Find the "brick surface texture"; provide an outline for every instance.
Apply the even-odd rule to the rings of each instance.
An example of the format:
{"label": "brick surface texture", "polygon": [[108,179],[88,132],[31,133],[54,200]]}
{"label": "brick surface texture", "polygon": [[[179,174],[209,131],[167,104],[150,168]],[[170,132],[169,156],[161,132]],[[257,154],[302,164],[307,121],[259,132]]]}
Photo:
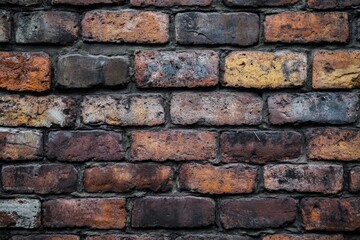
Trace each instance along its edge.
{"label": "brick surface texture", "polygon": [[360,240],[360,0],[0,0],[0,240]]}

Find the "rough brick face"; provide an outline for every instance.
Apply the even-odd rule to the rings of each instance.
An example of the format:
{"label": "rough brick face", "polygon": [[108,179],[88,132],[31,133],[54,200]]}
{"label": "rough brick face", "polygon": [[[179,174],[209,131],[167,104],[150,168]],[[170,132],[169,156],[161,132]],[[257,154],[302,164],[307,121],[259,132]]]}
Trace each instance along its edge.
{"label": "rough brick face", "polygon": [[177,161],[190,160],[204,160],[211,161],[215,159],[216,139],[216,135],[214,132],[200,131],[176,130],[169,131],[160,131],[156,132],[152,131],[136,131],[132,133],[131,138],[130,158],[134,160],[151,160],[160,161],[173,160]]}
{"label": "rough brick face", "polygon": [[29,91],[42,92],[50,89],[51,83],[51,62],[50,58],[47,54],[43,53],[20,53],[2,52],[0,55],[0,88],[13,91]]}
{"label": "rough brick face", "polygon": [[224,234],[220,235],[210,234],[202,234],[200,235],[190,235],[182,236],[175,239],[178,240],[251,240],[251,238],[243,236],[233,235],[228,235]]}
{"label": "rough brick face", "polygon": [[9,12],[1,11],[0,12],[0,43],[9,42],[11,33],[11,16]]}
{"label": "rough brick face", "polygon": [[203,227],[213,225],[215,221],[215,202],[212,200],[207,198],[191,197],[146,197],[144,198],[136,199],[133,204],[132,217],[131,226],[137,228],[152,228],[156,227],[171,228],[186,228]]}
{"label": "rough brick face", "polygon": [[358,116],[359,106],[359,96],[351,93],[315,93],[293,94],[282,93],[273,95],[268,98],[269,117],[270,123],[277,125],[291,123],[318,123],[339,124],[343,124],[355,122]]}
{"label": "rough brick face", "polygon": [[339,9],[347,7],[355,7],[360,5],[360,1],[358,0],[307,0],[307,3],[308,7],[316,9]]}
{"label": "rough brick face", "polygon": [[181,51],[176,52],[164,51],[140,51],[135,54],[135,77],[137,86],[141,88],[158,87],[205,87],[214,86],[218,83],[219,67],[219,57],[217,53],[213,51]]}
{"label": "rough brick face", "polygon": [[112,161],[123,160],[125,153],[122,142],[123,138],[121,133],[105,131],[58,131],[56,132],[50,132],[48,139],[48,151],[47,155],[50,159],[54,159],[62,161],[80,162],[88,160],[101,161],[111,160]]}
{"label": "rough brick face", "polygon": [[159,191],[167,191],[171,189],[173,181],[173,172],[171,167],[158,164],[148,163],[142,164],[120,164],[104,166],[105,167],[98,166],[87,168],[84,173],[84,187],[86,192],[128,192],[134,190],[139,190],[141,191],[148,190],[156,192]]}
{"label": "rough brick face", "polygon": [[54,4],[59,4],[74,5],[85,6],[97,4],[124,4],[125,2],[125,0],[52,0],[51,3]]}
{"label": "rough brick face", "polygon": [[308,158],[312,159],[327,160],[338,160],[343,161],[360,160],[360,131],[356,129],[347,129],[329,128],[324,129],[316,129],[311,131],[307,134],[308,142]]}
{"label": "rough brick face", "polygon": [[300,235],[290,234],[276,234],[274,235],[270,235],[263,238],[261,239],[264,240],[344,240],[344,239],[342,235],[329,235],[311,234],[304,234]]}
{"label": "rough brick face", "polygon": [[57,126],[64,127],[73,125],[76,117],[76,105],[74,100],[70,97],[50,95],[46,96],[33,96],[8,95],[0,97],[0,108],[2,113],[0,116],[0,126],[22,126],[24,125],[32,127],[48,127]]}
{"label": "rough brick face", "polygon": [[46,164],[44,165],[32,165],[10,166],[4,166],[2,170],[2,182],[4,190],[9,191],[20,193],[36,193],[41,194],[56,193],[68,193],[75,192],[77,188],[78,173],[74,166],[70,165],[54,164]]}
{"label": "rough brick face", "polygon": [[346,231],[353,231],[360,227],[360,220],[358,217],[360,213],[360,198],[346,198],[342,199],[332,198],[307,198],[301,201],[301,210],[303,222],[306,230]]}
{"label": "rough brick face", "polygon": [[181,6],[207,6],[211,4],[212,2],[212,0],[130,0],[130,4],[133,6],[155,6],[162,7]]}
{"label": "rough brick face", "polygon": [[169,237],[165,237],[153,235],[128,235],[122,234],[124,235],[111,235],[93,236],[87,237],[86,240],[170,240],[170,238]]}
{"label": "rough brick face", "polygon": [[92,229],[123,229],[125,226],[126,217],[125,200],[120,198],[85,198],[81,199],[59,199],[46,201],[42,204],[43,210],[43,222],[45,227],[52,228],[77,227],[88,227]]}
{"label": "rough brick face", "polygon": [[341,192],[343,184],[343,168],[339,165],[268,165],[264,167],[264,186],[267,190],[274,191],[285,190],[283,191],[312,192],[318,192],[328,194]]}
{"label": "rough brick face", "polygon": [[225,229],[244,228],[254,229],[269,228],[267,227],[276,228],[282,226],[295,220],[296,214],[296,201],[292,199],[283,199],[261,198],[256,199],[234,199],[221,201],[220,206],[220,217],[222,225]]}
{"label": "rough brick face", "polygon": [[234,87],[253,88],[264,89],[268,88],[272,89],[283,88],[298,87],[303,85],[307,76],[306,70],[307,70],[306,64],[307,65],[306,55],[297,53],[283,52],[272,53],[268,52],[233,52],[226,57],[225,63],[224,86]]}
{"label": "rough brick face", "polygon": [[254,94],[246,93],[233,93],[224,92],[220,93],[174,93],[171,100],[171,108],[170,112],[172,121],[174,124],[187,125],[197,124],[202,125],[259,125],[262,119],[262,103],[261,98]]}
{"label": "rough brick face", "polygon": [[224,0],[224,3],[229,6],[236,6],[243,7],[241,6],[252,7],[256,7],[271,6],[269,7],[278,6],[282,6],[291,5],[296,3],[300,1],[301,0],[269,0],[265,1],[261,0]]}
{"label": "rough brick face", "polygon": [[352,168],[350,171],[350,180],[349,185],[350,191],[355,192],[359,192],[360,190],[360,166],[359,166]]}
{"label": "rough brick face", "polygon": [[303,138],[301,134],[296,132],[290,131],[245,131],[243,132],[226,132],[222,133],[220,141],[221,147],[221,154],[222,162],[228,163],[237,162],[245,162],[262,164],[271,161],[278,161],[299,158],[301,153],[301,143],[303,142]]}
{"label": "rough brick face", "polygon": [[157,12],[125,11],[114,11],[97,10],[86,13],[82,23],[83,36],[86,41],[105,42],[114,42],[118,43],[122,42],[131,43],[164,43],[168,42],[169,36],[169,18],[167,14]]}
{"label": "rough brick face", "polygon": [[15,14],[15,37],[17,43],[41,43],[64,44],[68,44],[73,42],[78,39],[79,31],[79,25],[78,23],[79,19],[79,15],[71,12],[53,11],[39,11],[41,12],[25,13],[19,13]]}
{"label": "rough brick face", "polygon": [[225,194],[246,193],[250,193],[254,191],[256,185],[257,169],[253,167],[238,165],[231,165],[222,167],[218,167],[208,164],[204,165],[198,164],[186,164],[181,166],[180,171],[180,188],[192,192],[215,194]]}
{"label": "rough brick face", "polygon": [[163,103],[163,99],[158,95],[144,95],[140,96],[134,95],[117,95],[111,96],[107,95],[105,96],[89,96],[85,97],[82,103],[82,112],[81,116],[84,124],[103,124],[119,126],[138,126],[142,125],[149,126],[153,126],[163,124],[165,120]]}
{"label": "rough brick face", "polygon": [[252,45],[258,42],[259,30],[259,18],[256,14],[248,13],[211,13],[189,12],[187,13],[178,13],[176,16],[175,21],[176,41],[181,44],[206,44],[213,45],[220,44],[244,46]]}
{"label": "rough brick face", "polygon": [[266,16],[264,25],[265,41],[270,42],[297,43],[326,42],[337,42],[344,43],[348,41],[349,35],[349,29],[348,14],[340,12],[338,13],[313,13],[295,12],[293,13],[287,12]]}
{"label": "rough brick face", "polygon": [[39,227],[41,223],[40,221],[41,217],[41,204],[39,200],[33,199],[0,199],[0,228],[16,228],[31,229]]}
{"label": "rough brick face", "polygon": [[71,235],[66,235],[60,234],[62,235],[57,234],[54,234],[50,235],[39,235],[21,236],[15,236],[10,239],[11,240],[80,240],[80,238],[79,236]]}
{"label": "rough brick face", "polygon": [[345,89],[360,88],[360,69],[359,65],[360,61],[360,51],[317,51],[314,55],[313,63],[312,84],[313,88],[318,89]]}
{"label": "rough brick face", "polygon": [[122,57],[116,57],[94,56],[74,54],[75,55],[68,55],[60,57],[58,61],[57,72],[57,86],[65,88],[88,88],[98,86],[103,86],[107,87],[124,85],[129,81],[127,80],[128,74],[128,62],[126,58]]}
{"label": "rough brick face", "polygon": [[25,6],[30,6],[39,4],[44,0],[0,0],[0,4],[9,4]]}
{"label": "rough brick face", "polygon": [[0,160],[8,160],[12,161],[17,160],[35,160],[40,159],[43,155],[43,135],[41,131],[33,130],[23,130],[19,129],[19,130],[7,128],[0,128]]}

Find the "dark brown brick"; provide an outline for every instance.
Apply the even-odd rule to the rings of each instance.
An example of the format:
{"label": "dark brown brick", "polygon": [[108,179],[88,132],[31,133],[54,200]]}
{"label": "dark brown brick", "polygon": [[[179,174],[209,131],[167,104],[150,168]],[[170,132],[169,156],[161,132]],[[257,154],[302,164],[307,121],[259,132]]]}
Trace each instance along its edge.
{"label": "dark brown brick", "polygon": [[309,8],[320,9],[339,9],[349,7],[355,7],[360,6],[360,0],[307,0],[307,4]]}
{"label": "dark brown brick", "polygon": [[186,190],[193,192],[216,194],[250,193],[254,191],[256,184],[257,172],[257,168],[243,165],[214,166],[210,164],[203,165],[199,164],[185,164],[181,166],[179,174],[180,180],[180,188]]}
{"label": "dark brown brick", "polygon": [[181,6],[206,6],[211,5],[212,1],[213,0],[130,0],[130,4],[133,6],[155,6],[162,7]]}
{"label": "dark brown brick", "polygon": [[38,228],[41,223],[41,202],[36,199],[21,199],[0,199],[0,228],[20,228],[29,229]]}
{"label": "dark brown brick", "polygon": [[[5,11],[0,11],[0,41],[1,43],[8,42],[10,41],[11,35],[11,16],[9,12]],[[1,5],[1,0],[0,3]]]}
{"label": "dark brown brick", "polygon": [[125,0],[52,0],[52,2],[51,3],[56,5],[59,4],[76,5],[81,6],[85,6],[97,4],[114,4],[118,5],[126,3],[125,2]]}
{"label": "dark brown brick", "polygon": [[356,166],[350,170],[349,178],[350,183],[349,184],[350,191],[355,192],[359,192],[360,190],[360,166]]}
{"label": "dark brown brick", "polygon": [[349,25],[348,14],[340,12],[320,13],[290,12],[284,12],[266,16],[264,26],[265,42],[301,43],[309,43],[313,42],[317,43],[324,42],[337,42],[344,43],[348,41],[349,35]]}
{"label": "dark brown brick", "polygon": [[15,5],[28,6],[37,5],[41,3],[42,3],[43,0],[0,0],[0,4],[11,4]]}
{"label": "dark brown brick", "polygon": [[256,14],[250,13],[212,13],[190,12],[185,13],[178,13],[175,18],[176,41],[181,44],[204,44],[213,45],[220,44],[244,46],[252,45],[258,42],[259,34],[259,18]]}
{"label": "dark brown brick", "polygon": [[262,238],[262,240],[344,240],[343,236],[341,235],[329,235],[309,234],[301,234],[297,235],[293,234],[277,234],[273,235],[269,235]]}
{"label": "dark brown brick", "polygon": [[52,234],[42,235],[37,234],[37,235],[22,236],[18,235],[19,236],[14,236],[9,240],[80,240],[80,237],[75,235],[56,234]]}
{"label": "dark brown brick", "polygon": [[135,64],[134,69],[137,86],[141,88],[160,87],[208,87],[217,85],[219,78],[219,58],[218,53],[211,51],[179,51],[175,52],[171,51],[139,51],[135,53]]}
{"label": "dark brown brick", "polygon": [[354,231],[360,227],[360,218],[358,217],[360,213],[360,198],[346,198],[342,199],[332,198],[306,198],[301,201],[301,210],[303,222],[307,231],[313,230],[334,231]]}
{"label": "dark brown brick", "polygon": [[244,132],[226,132],[222,133],[220,142],[221,146],[221,152],[222,162],[230,163],[233,162],[245,162],[262,164],[271,161],[278,161],[299,158],[301,154],[302,148],[301,146],[304,141],[302,135],[299,133],[291,131],[246,131]]}
{"label": "dark brown brick", "polygon": [[301,192],[314,192],[328,194],[332,194],[340,192],[342,190],[343,182],[343,169],[341,165],[315,165],[268,165],[264,167],[264,185],[265,189],[272,191],[284,190],[290,192],[294,191]]}
{"label": "dark brown brick", "polygon": [[84,187],[86,192],[128,192],[134,190],[143,191],[148,190],[156,192],[159,191],[167,191],[171,189],[173,182],[173,172],[171,167],[152,163],[146,163],[142,164],[120,164],[104,166],[105,167],[96,166],[84,169]]}
{"label": "dark brown brick", "polygon": [[97,130],[95,131],[58,131],[49,133],[48,142],[48,156],[50,159],[54,159],[62,161],[73,161],[73,162],[90,160],[94,161],[104,161],[108,160],[112,161],[123,160],[125,155],[122,143],[123,138],[121,133]]}
{"label": "dark brown brick", "polygon": [[133,203],[131,225],[136,228],[152,228],[156,227],[171,228],[192,228],[209,226],[214,224],[215,220],[215,203],[212,199],[195,197],[147,197],[136,199]]}
{"label": "dark brown brick", "polygon": [[357,129],[348,129],[328,128],[323,129],[315,129],[307,133],[308,145],[307,147],[308,151],[307,155],[309,159],[332,160],[349,161],[356,160],[360,160],[360,131]]}
{"label": "dark brown brick", "polygon": [[17,160],[34,160],[41,159],[43,155],[43,135],[41,131],[33,130],[27,130],[4,128],[0,128],[0,160],[8,160],[12,161]]}
{"label": "dark brown brick", "polygon": [[171,100],[171,108],[170,112],[172,121],[174,124],[187,125],[191,125],[195,124],[202,125],[212,125],[216,126],[227,125],[256,125],[261,124],[263,103],[261,98],[255,94],[247,93],[218,92],[206,93],[186,93],[174,93]]}
{"label": "dark brown brick", "polygon": [[357,120],[359,108],[359,97],[357,94],[347,93],[299,93],[292,94],[282,93],[273,95],[268,98],[269,117],[270,123],[277,125],[291,123],[316,123],[339,124],[343,124],[355,122]]}
{"label": "dark brown brick", "polygon": [[132,235],[124,234],[122,235],[110,235],[94,236],[90,236],[85,239],[87,240],[170,240],[170,238],[168,237],[156,235]]}
{"label": "dark brown brick", "polygon": [[276,6],[281,6],[292,5],[300,1],[301,0],[266,0],[268,1],[260,0],[224,0],[225,4],[229,6],[237,6],[256,7],[271,6],[269,7]]}
{"label": "dark brown brick", "polygon": [[216,139],[216,133],[207,131],[179,130],[171,130],[167,131],[134,131],[131,136],[131,141],[130,158],[134,160],[149,160],[160,161],[173,160],[177,161],[190,160],[206,160],[211,161],[215,159]]}
{"label": "dark brown brick", "polygon": [[125,226],[126,219],[125,200],[120,198],[84,198],[82,199],[59,199],[46,201],[42,204],[43,208],[42,215],[43,213],[43,226],[51,228],[78,227],[88,227],[92,229],[123,229]]}
{"label": "dark brown brick", "polygon": [[103,86],[108,87],[125,85],[128,81],[128,60],[123,57],[115,57],[97,56],[73,54],[60,57],[58,60],[57,71],[57,86],[65,88],[88,88],[98,86]]}
{"label": "dark brown brick", "polygon": [[11,191],[17,193],[36,193],[40,194],[59,193],[70,193],[76,191],[77,187],[78,173],[74,166],[70,165],[56,164],[48,164],[44,165],[30,165],[8,166],[4,166],[2,169],[2,179],[3,189],[6,191]]}
{"label": "dark brown brick", "polygon": [[41,11],[37,12],[28,13],[24,12],[15,14],[15,27],[16,31],[15,36],[17,43],[45,43],[62,44],[66,44],[74,42],[78,38],[79,26],[79,15],[75,13],[70,12],[56,11]]}
{"label": "dark brown brick", "polygon": [[213,234],[201,234],[195,235],[187,235],[176,238],[176,240],[252,240],[251,238],[243,236],[236,235],[232,235],[220,234],[219,235]]}
{"label": "dark brown brick", "polygon": [[254,229],[271,228],[275,228],[283,226],[295,220],[296,216],[296,201],[293,199],[283,199],[261,198],[255,199],[233,199],[220,201],[220,216],[221,222],[225,229],[244,228]]}

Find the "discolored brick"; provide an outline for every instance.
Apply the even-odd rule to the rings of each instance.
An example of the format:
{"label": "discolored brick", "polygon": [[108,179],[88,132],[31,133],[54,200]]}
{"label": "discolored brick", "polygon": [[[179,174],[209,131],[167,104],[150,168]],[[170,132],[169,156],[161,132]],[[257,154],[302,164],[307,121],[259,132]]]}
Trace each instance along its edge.
{"label": "discolored brick", "polygon": [[0,228],[18,228],[29,229],[38,228],[42,222],[40,221],[41,215],[41,201],[34,199],[21,199],[0,199]]}
{"label": "discolored brick", "polygon": [[354,231],[360,227],[360,220],[358,217],[360,213],[360,198],[346,198],[342,199],[334,198],[306,198],[301,201],[301,212],[304,225],[307,231],[313,230],[332,231]]}
{"label": "discolored brick", "polygon": [[185,44],[190,45],[194,44],[223,45],[228,45],[247,46],[252,45],[258,42],[259,34],[259,19],[258,15],[251,13],[213,13],[191,12],[184,13],[178,13],[175,17],[175,23],[176,41],[181,44]]}
{"label": "discolored brick", "polygon": [[176,238],[176,240],[251,240],[251,238],[243,236],[235,235],[217,234],[219,235],[213,234],[201,234],[195,235],[195,234],[193,235],[187,235]]}
{"label": "discolored brick", "polygon": [[170,112],[172,121],[174,124],[187,125],[191,125],[195,124],[202,125],[211,125],[215,126],[228,125],[257,125],[261,123],[262,117],[262,109],[263,105],[262,100],[259,96],[249,93],[213,92],[215,93],[191,93],[185,92],[183,93],[174,93],[171,100],[171,107]]}
{"label": "discolored brick", "polygon": [[123,42],[128,43],[167,43],[169,39],[169,16],[160,12],[140,11],[133,11],[125,10],[117,11],[95,10],[86,13],[82,23],[83,36],[84,40],[92,42],[112,42],[119,43]]}
{"label": "discolored brick", "polygon": [[318,51],[314,53],[313,63],[312,84],[313,88],[318,89],[345,89],[360,88],[360,51]]}
{"label": "discolored brick", "polygon": [[125,151],[123,147],[123,139],[121,133],[97,130],[95,131],[58,131],[49,133],[48,142],[48,151],[47,155],[50,159],[54,159],[62,161],[67,161],[78,162],[90,160],[95,161],[104,161],[108,160],[112,161],[123,160],[125,155]]}
{"label": "discolored brick", "polygon": [[224,86],[249,88],[268,89],[272,89],[296,87],[303,86],[307,76],[307,62],[306,55],[301,53],[281,52],[277,52],[273,53],[269,52],[262,52],[248,51],[246,52],[232,52],[227,56],[225,61]]}
{"label": "discolored brick", "polygon": [[181,166],[179,174],[180,180],[180,188],[192,192],[197,192],[207,194],[227,194],[246,193],[250,193],[254,191],[256,184],[257,172],[257,168],[243,165],[214,166],[210,164],[203,165],[199,164],[185,164]]}
{"label": "discolored brick", "polygon": [[219,56],[217,52],[204,50],[206,51],[139,51],[135,53],[135,64],[134,69],[137,86],[141,88],[160,87],[205,87],[214,86],[218,83],[219,67]]}
{"label": "discolored brick", "polygon": [[125,0],[74,0],[52,0],[51,3],[55,5],[61,4],[74,5],[81,6],[85,6],[99,4],[113,4],[120,5],[125,3]]}
{"label": "discolored brick", "polygon": [[155,6],[162,7],[181,6],[206,6],[211,5],[212,1],[213,0],[130,0],[130,4],[133,6]]}
{"label": "discolored brick", "polygon": [[260,0],[224,0],[224,3],[228,6],[250,7],[264,7],[283,6],[292,5],[300,1],[301,0],[266,0],[268,1]]}
{"label": "discolored brick", "polygon": [[359,192],[360,190],[360,168],[358,165],[350,170],[349,179],[349,185],[350,191],[355,192]]}
{"label": "discolored brick", "polygon": [[358,116],[359,104],[359,96],[352,93],[296,93],[292,94],[284,93],[271,95],[268,99],[269,119],[272,124],[278,125],[292,123],[312,123],[335,124],[343,124],[355,122]]}
{"label": "discolored brick", "polygon": [[[11,16],[9,12],[5,11],[0,11],[0,42],[2,43],[9,42],[11,37]],[[0,3],[1,5],[1,0]]]}
{"label": "discolored brick", "polygon": [[43,155],[43,135],[41,131],[33,130],[27,130],[4,128],[0,128],[0,160],[8,160],[12,161],[21,160],[34,160],[41,159]]}
{"label": "discolored brick", "polygon": [[57,70],[57,86],[65,88],[87,88],[99,86],[111,87],[125,85],[128,81],[128,60],[124,57],[112,57],[100,56],[84,55],[75,54],[71,55],[61,56],[58,61]]}
{"label": "discolored brick", "polygon": [[135,199],[133,203],[131,223],[131,226],[135,228],[152,228],[156,227],[169,228],[192,228],[209,226],[215,224],[215,202],[211,199],[207,198],[193,197],[188,196],[186,197],[147,197]]}
{"label": "discolored brick", "polygon": [[311,192],[329,194],[339,193],[342,189],[343,183],[343,169],[341,165],[316,165],[311,164],[307,165],[268,165],[264,167],[264,188],[271,191],[277,191],[282,190],[291,192],[295,191],[300,192]]}
{"label": "discolored brick", "polygon": [[307,4],[309,8],[318,9],[339,9],[349,7],[355,7],[360,6],[360,0],[307,0]]}
{"label": "discolored brick", "polygon": [[360,131],[357,129],[347,129],[329,128],[324,129],[316,129],[307,133],[308,142],[308,147],[307,145],[308,152],[307,154],[309,159],[332,160],[349,161],[356,160],[360,160]]}
{"label": "discolored brick", "polygon": [[34,96],[26,95],[28,96],[12,95],[5,95],[0,97],[0,108],[2,113],[0,116],[0,126],[19,126],[40,127],[44,127],[61,126],[59,127],[71,126],[74,124],[76,116],[76,103],[71,97],[50,95],[46,96]]}
{"label": "discolored brick", "polygon": [[87,240],[170,240],[170,238],[169,237],[154,235],[128,235],[122,234],[124,235],[110,235],[94,236],[90,236],[85,239]]}
{"label": "discolored brick", "polygon": [[84,187],[86,192],[127,192],[135,190],[143,191],[148,190],[156,192],[167,191],[171,189],[173,182],[173,172],[171,167],[152,163],[146,163],[142,164],[120,164],[104,166],[105,167],[97,166],[84,169]]}
{"label": "discolored brick", "polygon": [[9,240],[80,240],[80,237],[75,235],[68,235],[60,234],[62,235],[57,234],[53,234],[41,235],[38,234],[36,235],[21,236],[19,235],[14,236]]}
{"label": "discolored brick", "polygon": [[125,200],[120,198],[83,198],[81,199],[58,199],[45,201],[42,205],[43,209],[42,213],[43,217],[43,226],[51,228],[80,227],[87,227],[91,229],[123,229],[125,226],[126,219]]}
{"label": "discolored brick", "polygon": [[37,5],[41,3],[42,3],[43,0],[0,0],[0,4],[11,4],[15,5],[28,6]]}
{"label": "discolored brick", "polygon": [[0,55],[0,88],[13,91],[28,91],[41,92],[49,90],[51,85],[51,62],[50,58],[47,54],[43,53],[24,53],[2,52]]}
{"label": "discolored brick", "polygon": [[79,33],[79,15],[75,13],[70,12],[58,11],[40,11],[36,12],[30,12],[32,13],[25,12],[15,13],[15,35],[16,43],[41,43],[64,44],[68,44],[73,42],[77,40]]}
{"label": "discolored brick", "polygon": [[301,146],[304,140],[301,134],[293,131],[245,131],[241,132],[222,132],[220,141],[222,162],[228,163],[237,162],[245,162],[261,164],[271,161],[277,161],[288,160],[298,158],[301,156],[302,147]]}
{"label": "discolored brick", "polygon": [[149,160],[160,161],[173,160],[177,161],[190,160],[206,160],[211,161],[215,159],[216,139],[216,133],[207,131],[181,130],[171,130],[167,131],[136,131],[132,132],[131,137],[130,158],[134,160]]}
{"label": "discolored brick", "polygon": [[74,166],[70,165],[56,164],[45,164],[43,165],[30,165],[8,166],[4,166],[2,169],[2,179],[3,189],[6,191],[11,191],[17,193],[36,193],[40,194],[59,193],[70,193],[77,190],[78,173]]}
{"label": "discolored brick", "polygon": [[84,124],[104,124],[118,126],[138,126],[142,125],[147,126],[153,126],[163,124],[165,120],[164,103],[162,97],[159,95],[119,95],[87,96],[84,99],[81,106],[82,110],[81,116]]}
{"label": "discolored brick", "polygon": [[269,235],[262,238],[262,240],[344,240],[343,236],[341,235],[330,235],[310,234],[303,234],[299,235],[293,234],[277,234],[273,235]]}
{"label": "discolored brick", "polygon": [[222,200],[220,203],[220,217],[222,225],[225,229],[244,228],[254,229],[271,228],[278,228],[294,221],[296,217],[296,201],[292,199],[255,198],[257,199],[236,199]]}
{"label": "discolored brick", "polygon": [[293,12],[283,12],[281,13],[266,16],[264,26],[265,42],[301,43],[316,43],[327,42],[334,43],[332,42],[344,43],[348,41],[349,37],[349,22],[347,13],[339,12],[317,13]]}

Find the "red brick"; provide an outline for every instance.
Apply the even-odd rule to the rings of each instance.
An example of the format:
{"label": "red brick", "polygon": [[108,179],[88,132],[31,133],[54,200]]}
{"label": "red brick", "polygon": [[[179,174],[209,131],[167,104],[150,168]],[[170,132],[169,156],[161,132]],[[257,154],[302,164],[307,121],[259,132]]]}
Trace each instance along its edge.
{"label": "red brick", "polygon": [[156,227],[171,228],[192,228],[209,226],[215,224],[215,203],[212,199],[195,197],[145,197],[137,199],[133,202],[131,225],[135,228],[152,228]]}
{"label": "red brick", "polygon": [[170,240],[170,238],[168,237],[155,235],[127,235],[123,234],[125,235],[110,235],[94,236],[90,236],[85,239],[87,240]]}
{"label": "red brick", "polygon": [[120,95],[86,96],[82,103],[82,120],[84,124],[96,125],[103,124],[118,126],[151,126],[160,125],[165,122],[164,102],[162,97],[158,95],[149,95]]}
{"label": "red brick", "polygon": [[125,200],[120,198],[85,198],[81,199],[58,199],[45,201],[43,204],[43,226],[51,228],[80,227],[88,227],[92,229],[123,229],[125,226],[126,219]]}
{"label": "red brick", "polygon": [[335,42],[344,43],[348,41],[349,35],[349,27],[348,14],[340,12],[320,13],[289,12],[285,12],[266,16],[264,26],[265,42],[303,43],[309,43],[313,42],[317,43],[324,42]]}
{"label": "red brick", "polygon": [[252,240],[252,238],[243,236],[236,235],[232,235],[218,234],[219,235],[213,234],[201,234],[195,235],[187,235],[176,238],[176,240]]}
{"label": "red brick", "polygon": [[0,88],[13,91],[28,91],[41,92],[49,90],[51,85],[51,62],[50,58],[47,54],[43,53],[22,53],[2,52],[0,55]]}
{"label": "red brick", "polygon": [[245,162],[261,164],[271,161],[279,161],[300,158],[302,149],[301,144],[304,140],[301,134],[296,132],[290,131],[245,131],[243,132],[226,132],[222,133],[220,142],[221,146],[221,152],[222,162],[228,163],[237,162]]}
{"label": "red brick", "polygon": [[256,7],[271,6],[269,7],[278,6],[283,6],[292,5],[300,1],[301,0],[269,0],[265,1],[261,0],[224,0],[225,4],[229,6],[250,7]]}
{"label": "red brick", "polygon": [[0,42],[2,43],[9,42],[11,37],[11,16],[9,12],[4,11],[0,11]]}
{"label": "red brick", "polygon": [[255,199],[233,199],[220,201],[220,217],[222,225],[225,229],[244,228],[254,229],[271,228],[275,228],[283,226],[295,220],[296,216],[296,201],[293,199],[283,199],[261,198]]}
{"label": "red brick", "polygon": [[219,72],[219,55],[213,51],[179,51],[175,52],[171,51],[139,51],[135,53],[135,64],[134,69],[137,86],[141,88],[160,87],[208,87],[217,85]]}
{"label": "red brick", "polygon": [[24,12],[16,13],[14,18],[15,26],[15,35],[16,43],[41,43],[64,44],[68,44],[73,42],[77,40],[79,33],[79,20],[80,16],[77,14],[72,12],[56,11],[39,11],[35,12]]}
{"label": "red brick", "polygon": [[56,5],[61,4],[73,5],[84,6],[92,5],[97,4],[124,4],[125,2],[125,0],[74,0],[52,0],[51,3]]}
{"label": "red brick", "polygon": [[341,165],[270,165],[264,167],[264,188],[271,191],[286,190],[284,191],[310,192],[314,192],[328,194],[338,193],[342,190],[343,182],[343,169]]}
{"label": "red brick", "polygon": [[307,145],[308,152],[307,154],[309,159],[332,160],[349,161],[356,160],[360,160],[360,131],[357,129],[348,129],[328,128],[323,129],[316,129],[308,132],[307,137],[308,141],[308,147]]}
{"label": "red brick", "polygon": [[119,43],[123,42],[130,43],[167,43],[169,39],[169,16],[160,12],[140,11],[133,11],[125,10],[117,11],[95,10],[86,13],[82,23],[83,36],[84,40],[94,42],[92,41],[101,42],[114,42]]}
{"label": "red brick", "polygon": [[4,128],[0,128],[0,160],[34,160],[41,159],[43,155],[43,135],[41,131],[33,130],[27,130]]}
{"label": "red brick", "polygon": [[38,235],[38,234],[36,235],[23,236],[17,235],[18,236],[14,236],[9,240],[80,240],[80,237],[75,235],[68,235],[60,234],[62,235],[56,234]]}
{"label": "red brick", "polygon": [[194,44],[223,45],[230,45],[245,46],[252,45],[258,42],[259,34],[259,19],[258,15],[251,13],[218,13],[187,12],[176,14],[175,21],[175,25],[176,41],[180,44],[186,44],[190,45]]}
{"label": "red brick", "polygon": [[247,93],[215,92],[211,93],[183,93],[174,93],[171,100],[171,108],[170,113],[173,124],[188,125],[196,124],[201,125],[211,125],[215,126],[226,125],[257,125],[261,123],[262,117],[262,99],[255,94]]}
{"label": "red brick", "polygon": [[359,101],[359,97],[357,94],[349,93],[295,93],[293,94],[283,93],[273,95],[268,98],[269,118],[270,122],[275,125],[301,123],[345,124],[354,122],[358,119]]}
{"label": "red brick", "polygon": [[28,95],[24,96],[16,95],[5,95],[0,97],[0,112],[3,112],[0,116],[0,126],[17,126],[40,127],[50,127],[57,126],[62,127],[74,125],[76,117],[76,103],[71,97],[50,95],[46,96],[32,96]]}
{"label": "red brick", "polygon": [[120,164],[104,166],[105,167],[97,166],[84,169],[84,187],[86,192],[127,192],[135,190],[142,191],[148,190],[156,192],[159,191],[167,191],[171,189],[173,182],[173,172],[171,167],[152,163],[146,163],[142,164]]}
{"label": "red brick", "polygon": [[170,130],[168,131],[134,131],[131,136],[130,159],[137,160],[151,160],[160,161],[173,160],[177,161],[190,160],[206,160],[211,161],[215,159],[216,137],[216,133],[204,131],[184,130]]}
{"label": "red brick", "polygon": [[301,210],[303,222],[307,231],[313,230],[332,231],[354,231],[360,227],[360,218],[358,217],[360,213],[360,198],[346,198],[342,199],[334,198],[306,198],[301,201]]}
{"label": "red brick", "polygon": [[273,235],[269,235],[262,238],[262,240],[344,240],[343,236],[341,235],[329,235],[309,234],[303,234],[299,235],[291,234],[277,234]]}
{"label": "red brick", "polygon": [[350,191],[355,192],[359,192],[360,190],[360,166],[356,166],[350,170],[349,178],[350,183],[349,184]]}
{"label": "red brick", "polygon": [[206,6],[211,5],[212,1],[213,0],[130,0],[130,4],[133,6],[155,6],[162,7],[181,6]]}
{"label": "red brick", "polygon": [[358,0],[307,0],[307,4],[309,8],[318,9],[339,9],[349,7],[355,7],[360,6],[360,1]]}
{"label": "red brick", "polygon": [[210,164],[203,165],[199,164],[185,164],[181,166],[179,175],[180,179],[180,188],[186,190],[207,194],[225,194],[246,193],[250,193],[254,191],[256,184],[257,172],[257,168],[243,165],[214,166]]}
{"label": "red brick", "polygon": [[36,193],[40,194],[57,193],[70,193],[77,190],[78,171],[72,165],[52,164],[47,164],[45,165],[30,165],[8,166],[4,166],[2,169],[2,179],[3,189],[6,191],[11,191],[17,193]]}
{"label": "red brick", "polygon": [[123,160],[125,155],[125,151],[122,144],[123,140],[121,133],[97,130],[95,131],[58,131],[49,133],[48,142],[48,151],[47,155],[50,159],[54,159],[62,161],[80,162],[89,160],[96,161],[107,161],[105,160],[116,161]]}

